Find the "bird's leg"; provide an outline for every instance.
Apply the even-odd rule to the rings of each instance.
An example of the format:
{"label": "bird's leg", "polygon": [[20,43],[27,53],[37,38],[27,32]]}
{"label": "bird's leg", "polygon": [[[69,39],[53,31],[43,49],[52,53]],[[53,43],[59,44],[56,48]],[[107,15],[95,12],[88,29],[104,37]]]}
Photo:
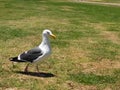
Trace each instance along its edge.
{"label": "bird's leg", "polygon": [[28,63],[25,68],[24,71],[25,72],[27,73],[28,71],[28,67],[30,63]]}
{"label": "bird's leg", "polygon": [[39,68],[37,63],[36,68],[36,69],[39,74]]}

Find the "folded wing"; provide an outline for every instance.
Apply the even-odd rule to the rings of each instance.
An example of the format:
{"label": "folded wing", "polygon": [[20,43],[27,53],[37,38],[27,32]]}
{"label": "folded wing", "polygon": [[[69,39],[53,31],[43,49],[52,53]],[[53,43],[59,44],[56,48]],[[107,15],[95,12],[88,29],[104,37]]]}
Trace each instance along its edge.
{"label": "folded wing", "polygon": [[24,52],[23,53],[19,55],[19,59],[22,61],[32,62],[42,55],[43,55],[43,54],[42,50],[38,47],[34,48],[28,51]]}

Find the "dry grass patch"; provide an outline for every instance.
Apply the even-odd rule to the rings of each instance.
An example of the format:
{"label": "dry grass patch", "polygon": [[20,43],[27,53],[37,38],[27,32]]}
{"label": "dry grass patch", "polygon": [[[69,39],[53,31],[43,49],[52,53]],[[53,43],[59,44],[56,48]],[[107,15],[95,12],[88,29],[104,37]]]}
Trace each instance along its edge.
{"label": "dry grass patch", "polygon": [[82,22],[82,26],[83,25],[86,27],[91,27],[96,30],[103,31],[107,30],[108,27],[106,27],[107,24],[111,24],[109,23],[102,23],[104,22],[100,23],[102,22],[97,23],[85,22],[86,21]]}
{"label": "dry grass patch", "polygon": [[120,39],[118,37],[117,33],[106,31],[102,31],[102,36],[107,39],[110,40],[114,43],[119,44],[120,43]]}
{"label": "dry grass patch", "polygon": [[[107,26],[110,25],[110,23],[92,23],[86,22],[82,22],[85,27],[89,27],[93,28],[98,31],[100,31],[100,35],[107,40],[109,40],[113,42],[114,43],[119,44],[120,40],[118,36],[118,33],[110,31],[107,31],[109,27]],[[112,23],[111,22],[111,27],[112,25],[113,24],[114,26],[114,23]]]}
{"label": "dry grass patch", "polygon": [[88,53],[84,51],[79,49],[78,47],[69,47],[69,49],[67,48],[60,49],[58,48],[53,48],[54,53],[54,57],[59,60],[69,60],[67,61],[72,60],[75,62],[76,61],[77,63],[79,59],[80,62],[82,58],[86,57],[86,53]]}
{"label": "dry grass patch", "polygon": [[66,87],[67,87],[68,90],[97,90],[96,86],[92,85],[87,85],[79,84],[75,82],[70,81],[66,81],[66,83],[62,84]]}
{"label": "dry grass patch", "polygon": [[[109,70],[113,70],[113,69],[120,69],[120,61],[110,61],[110,60],[103,60],[98,62],[88,62],[88,63],[81,63],[82,66],[83,68],[83,70],[82,70],[83,72],[87,72],[87,73],[97,73],[100,74],[101,71],[106,71],[107,73],[106,74],[110,74],[112,72],[110,71],[110,73],[108,73]],[[105,73],[105,72],[102,72]],[[107,70],[108,70],[108,71]]]}
{"label": "dry grass patch", "polygon": [[107,26],[106,28],[105,23],[92,23],[91,26],[96,30],[102,31],[101,30],[103,31],[107,29]]}
{"label": "dry grass patch", "polygon": [[59,24],[65,25],[70,23],[69,22],[69,21],[65,19],[57,19],[46,17],[29,17],[24,19],[18,20],[12,20],[2,21],[0,22],[1,26],[5,26],[6,25],[13,28],[17,28],[26,29],[30,28],[43,27],[44,26],[45,27],[49,27],[54,24],[58,25]]}
{"label": "dry grass patch", "polygon": [[28,90],[23,88],[21,89],[20,89],[16,87],[17,88],[13,87],[15,88],[3,88],[0,90]]}
{"label": "dry grass patch", "polygon": [[73,11],[73,7],[67,6],[62,6],[62,8],[61,6],[62,10],[67,11]]}

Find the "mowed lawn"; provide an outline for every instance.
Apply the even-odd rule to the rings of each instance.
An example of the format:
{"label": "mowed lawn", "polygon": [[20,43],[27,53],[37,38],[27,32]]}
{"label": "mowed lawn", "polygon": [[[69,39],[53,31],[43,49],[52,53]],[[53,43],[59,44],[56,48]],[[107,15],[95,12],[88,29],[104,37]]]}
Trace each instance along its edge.
{"label": "mowed lawn", "polygon": [[[120,88],[120,7],[110,6],[106,6],[86,4],[82,3],[68,2],[65,0],[5,0],[0,0],[0,90],[119,90]],[[40,63],[39,67],[41,74],[36,73],[35,67],[31,65],[29,68],[30,74],[24,74],[23,70],[27,63],[16,63],[13,65],[9,60],[10,57],[15,56],[40,44],[41,40],[41,34],[44,29],[49,29],[57,36],[56,40],[50,39],[52,48],[52,55],[46,60]]]}

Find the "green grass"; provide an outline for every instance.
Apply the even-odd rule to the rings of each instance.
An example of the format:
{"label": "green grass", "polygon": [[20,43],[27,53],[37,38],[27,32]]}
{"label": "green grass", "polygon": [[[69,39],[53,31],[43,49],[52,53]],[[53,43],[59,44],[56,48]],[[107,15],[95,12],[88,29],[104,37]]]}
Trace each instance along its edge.
{"label": "green grass", "polygon": [[[106,6],[81,3],[72,2],[68,2],[64,0],[27,0],[0,0],[0,73],[0,89],[5,90],[5,89],[30,90],[70,90],[81,89],[81,88],[89,90],[90,89],[102,90],[108,88],[114,90],[118,90],[120,85],[120,66],[119,68],[120,62],[120,22],[120,7],[110,6]],[[52,30],[53,34],[57,35],[57,40],[50,39],[53,53],[50,57],[39,65],[40,70],[41,72],[50,73],[56,76],[52,77],[47,77],[47,78],[34,75],[35,74],[28,75],[19,72],[24,70],[26,63],[18,63],[13,67],[11,62],[7,61],[10,57],[15,56],[19,54],[25,50],[27,50],[36,46],[41,42],[41,36],[42,30],[46,28]],[[29,72],[35,72],[35,67],[30,65]]]}
{"label": "green grass", "polygon": [[97,75],[90,73],[91,74],[78,73],[77,75],[73,74],[70,75],[70,79],[75,81],[79,83],[82,83],[90,85],[100,84],[104,84],[109,83],[111,84],[116,82],[117,80],[117,78],[112,76],[107,75],[105,76]]}
{"label": "green grass", "polygon": [[16,29],[8,27],[1,27],[0,30],[1,33],[0,34],[1,40],[6,40],[13,39],[19,37],[23,37],[29,35],[30,35],[30,33],[26,31],[24,31],[20,29]]}

